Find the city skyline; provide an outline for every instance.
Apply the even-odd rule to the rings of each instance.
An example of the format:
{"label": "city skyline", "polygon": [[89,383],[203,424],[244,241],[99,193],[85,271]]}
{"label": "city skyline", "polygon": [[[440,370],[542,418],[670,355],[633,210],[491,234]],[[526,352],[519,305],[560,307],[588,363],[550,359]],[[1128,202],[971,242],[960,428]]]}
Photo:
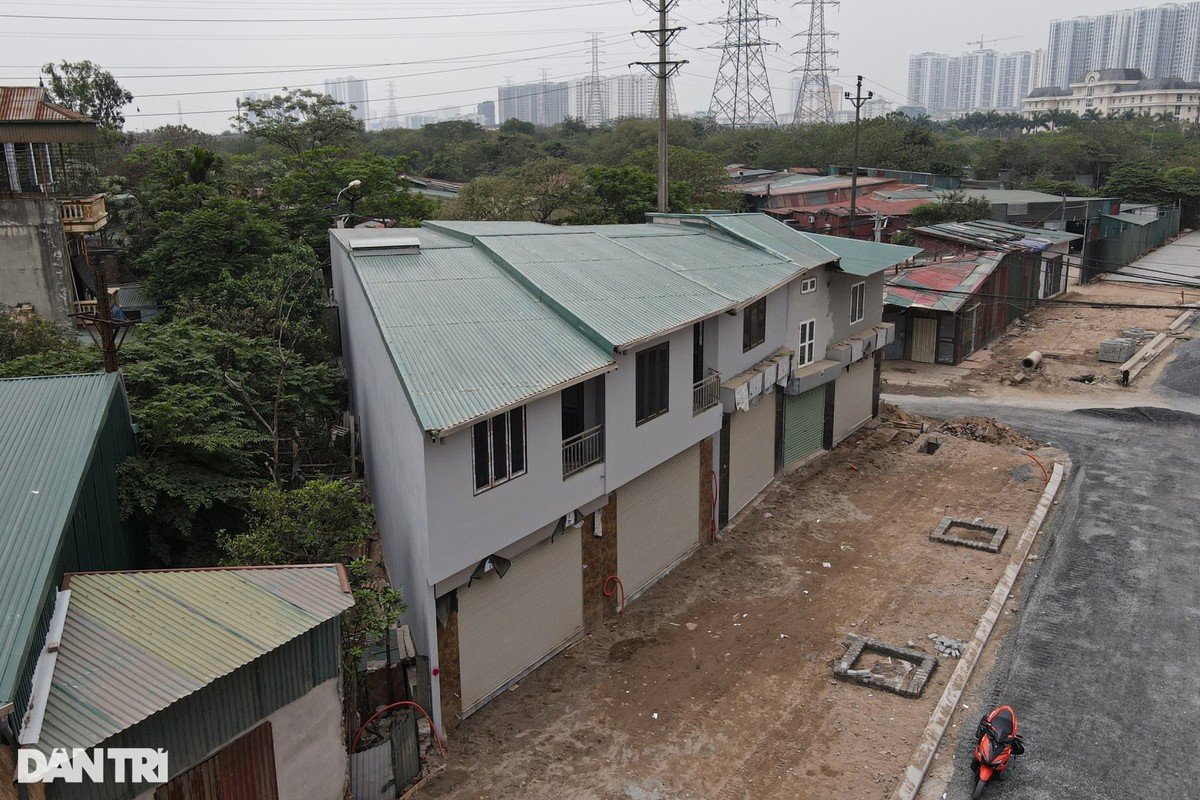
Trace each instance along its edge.
{"label": "city skyline", "polygon": [[[110,71],[136,98],[126,110],[127,129],[140,130],[181,122],[215,133],[230,129],[238,98],[253,92],[277,94],[290,87],[323,91],[324,80],[349,73],[367,82],[373,119],[387,115],[392,103],[398,116],[434,113],[445,107],[472,108],[496,97],[499,85],[539,82],[543,68],[554,83],[587,77],[591,71],[591,32],[598,32],[602,70],[635,74],[632,62],[653,59],[653,46],[629,34],[656,22],[644,3],[625,0],[514,0],[508,3],[478,0],[413,0],[400,10],[381,0],[348,0],[335,17],[321,16],[314,3],[297,3],[285,10],[264,0],[247,0],[239,5],[167,4],[130,0],[119,8],[82,8],[65,0],[17,0],[0,12],[7,24],[0,36],[7,52],[0,59],[0,84],[36,86],[42,63],[89,60]],[[1095,0],[1064,0],[1053,5],[1017,0],[1003,8],[979,7],[964,15],[961,5],[947,0],[847,1],[829,17],[830,28],[841,31],[833,81],[848,86],[859,73],[876,96],[899,106],[906,103],[905,69],[911,42],[921,41],[923,48],[955,53],[980,36],[1014,37],[1012,49],[1045,48],[1051,18],[1097,12]],[[716,0],[685,0],[673,11],[673,24],[686,28],[672,47],[674,57],[688,60],[674,86],[680,113],[707,110],[720,57],[721,27],[710,24],[724,14],[725,4]],[[790,112],[790,81],[802,61],[804,18],[785,0],[760,0],[760,11],[778,18],[762,35],[778,45],[765,55],[777,115]],[[929,40],[930,20],[936,20],[938,39]]]}

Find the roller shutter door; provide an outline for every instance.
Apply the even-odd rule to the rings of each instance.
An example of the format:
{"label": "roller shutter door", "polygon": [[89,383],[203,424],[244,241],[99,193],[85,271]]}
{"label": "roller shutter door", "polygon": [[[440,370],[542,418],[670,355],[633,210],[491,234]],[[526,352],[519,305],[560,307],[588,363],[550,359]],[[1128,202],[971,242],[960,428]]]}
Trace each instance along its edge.
{"label": "roller shutter door", "polygon": [[728,515],[730,519],[748,504],[773,479],[775,471],[776,397],[773,393],[761,397],[758,403],[745,412],[736,411],[731,414],[731,420],[729,464]]}
{"label": "roller shutter door", "polygon": [[798,395],[785,397],[784,461],[785,465],[791,465],[822,449],[823,442],[826,387],[823,385]]}
{"label": "roller shutter door", "polygon": [[633,595],[699,543],[699,498],[700,464],[699,447],[692,447],[617,490],[617,556],[618,572],[627,595]]}
{"label": "roller shutter door", "polygon": [[464,713],[469,713],[486,698],[543,658],[564,646],[583,626],[581,537],[579,528],[569,528],[552,541],[539,545],[514,560],[503,579],[493,570],[467,588],[460,588],[458,592],[461,700]]}
{"label": "roller shutter door", "polygon": [[834,429],[834,443],[842,440],[872,416],[874,377],[874,358],[866,358],[848,368],[837,380],[835,394]]}

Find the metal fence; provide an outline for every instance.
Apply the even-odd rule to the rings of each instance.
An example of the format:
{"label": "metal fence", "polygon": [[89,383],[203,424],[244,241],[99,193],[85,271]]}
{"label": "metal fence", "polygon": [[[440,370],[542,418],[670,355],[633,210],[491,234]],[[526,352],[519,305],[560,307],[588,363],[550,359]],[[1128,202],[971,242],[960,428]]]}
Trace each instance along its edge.
{"label": "metal fence", "polygon": [[1106,217],[1102,218],[1101,237],[1087,244],[1082,272],[1082,281],[1086,282],[1099,274],[1116,271],[1163,244],[1178,233],[1180,228],[1180,210],[1174,207],[1146,225],[1138,225]]}

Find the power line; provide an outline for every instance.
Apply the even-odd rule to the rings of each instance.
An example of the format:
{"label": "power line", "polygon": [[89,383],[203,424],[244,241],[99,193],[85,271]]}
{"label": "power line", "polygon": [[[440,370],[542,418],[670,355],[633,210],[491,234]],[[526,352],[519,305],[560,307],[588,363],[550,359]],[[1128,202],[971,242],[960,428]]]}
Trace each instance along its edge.
{"label": "power line", "polygon": [[388,21],[409,22],[430,19],[445,19],[471,17],[507,16],[531,13],[571,10],[590,7],[623,4],[622,0],[599,0],[595,2],[528,9],[516,9],[500,11],[478,11],[462,13],[384,17],[334,17],[295,19],[267,18],[178,18],[146,17],[106,17],[89,14],[84,18],[77,18],[38,14],[10,14],[0,13],[0,18],[52,20],[58,22],[82,21],[87,22],[126,22],[246,24],[317,23],[323,24],[360,22],[373,23]]}

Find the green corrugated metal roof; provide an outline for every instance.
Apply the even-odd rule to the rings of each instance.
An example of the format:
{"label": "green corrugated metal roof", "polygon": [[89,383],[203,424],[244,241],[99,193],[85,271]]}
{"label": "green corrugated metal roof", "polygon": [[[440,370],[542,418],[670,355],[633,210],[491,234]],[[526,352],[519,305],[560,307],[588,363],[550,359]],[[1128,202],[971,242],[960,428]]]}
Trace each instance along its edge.
{"label": "green corrugated metal roof", "polygon": [[707,218],[713,226],[743,240],[768,250],[793,261],[805,268],[811,268],[830,262],[835,254],[828,248],[823,246],[813,239],[780,221],[761,213],[711,215]]}
{"label": "green corrugated metal roof", "polygon": [[1128,213],[1121,213],[1117,214],[1107,214],[1103,216],[1139,226],[1149,225],[1158,221],[1157,216],[1153,216]]}
{"label": "green corrugated metal roof", "polygon": [[838,266],[842,271],[856,276],[865,277],[879,273],[904,262],[924,252],[921,248],[879,243],[820,234],[802,233],[837,255],[840,260]]}
{"label": "green corrugated metal roof", "polygon": [[0,706],[13,699],[23,660],[37,624],[40,605],[53,586],[64,535],[110,404],[122,389],[115,373],[0,380],[0,501]]}
{"label": "green corrugated metal roof", "polygon": [[46,752],[55,747],[92,747],[340,614],[354,603],[335,565],[277,567],[81,574],[70,576],[68,610],[48,695],[44,699],[46,712],[37,747]]}
{"label": "green corrugated metal roof", "polygon": [[425,431],[445,432],[493,411],[519,403],[561,384],[615,367],[613,356],[511,280],[480,249],[470,248],[423,250],[418,254],[353,256],[353,261],[412,406]]}
{"label": "green corrugated metal roof", "polygon": [[[747,303],[815,267],[836,261],[835,254],[808,236],[762,214],[678,215],[685,224],[664,224],[563,227],[524,222],[429,222],[413,234],[421,240],[420,252],[386,255],[353,250],[358,231],[337,231],[334,235],[348,245],[352,266],[361,281],[413,407],[424,429],[440,436],[496,412],[615,367],[614,353]],[[854,255],[864,262],[873,247],[879,249],[875,257],[889,265],[908,257],[908,249],[857,242]],[[451,250],[431,250],[425,246],[435,240],[454,243]]]}

